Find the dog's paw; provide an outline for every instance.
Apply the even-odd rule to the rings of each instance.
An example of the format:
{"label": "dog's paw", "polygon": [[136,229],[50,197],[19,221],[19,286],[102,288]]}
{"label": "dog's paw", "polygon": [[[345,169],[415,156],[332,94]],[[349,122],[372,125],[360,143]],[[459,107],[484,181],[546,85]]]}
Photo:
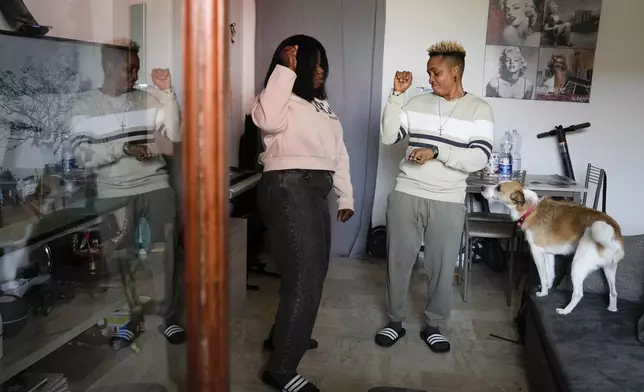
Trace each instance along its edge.
{"label": "dog's paw", "polygon": [[607,309],[608,311],[613,312],[617,312],[618,310],[616,306],[608,306]]}
{"label": "dog's paw", "polygon": [[539,297],[543,297],[548,295],[548,291],[547,289],[543,290],[543,289],[535,294],[537,295],[535,296]]}
{"label": "dog's paw", "polygon": [[550,279],[549,279],[547,283],[547,287],[549,290],[553,288],[554,282],[554,277]]}
{"label": "dog's paw", "polygon": [[563,308],[557,308],[556,311],[559,315],[566,315],[570,312],[567,311]]}

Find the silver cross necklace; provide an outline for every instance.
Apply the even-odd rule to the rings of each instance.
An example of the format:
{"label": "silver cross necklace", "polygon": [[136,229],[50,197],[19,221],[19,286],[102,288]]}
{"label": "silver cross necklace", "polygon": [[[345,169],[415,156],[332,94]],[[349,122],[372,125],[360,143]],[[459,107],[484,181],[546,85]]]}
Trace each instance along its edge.
{"label": "silver cross necklace", "polygon": [[445,123],[442,122],[441,101],[442,97],[438,97],[438,106],[439,122],[439,126],[438,131],[441,136],[447,123],[451,118],[453,113],[456,108],[462,97],[457,99]]}
{"label": "silver cross necklace", "polygon": [[[117,109],[117,111],[122,112],[123,116],[122,119],[115,111],[114,114],[120,125],[121,132],[125,132],[126,126],[126,121],[127,112],[129,112],[131,108],[131,103],[128,99],[128,97],[125,97],[125,104],[121,108],[117,108],[111,101],[109,104],[113,109]],[[104,106],[105,99],[104,96],[101,96],[101,106],[105,115],[106,113]],[[101,88],[100,90],[105,95]]]}
{"label": "silver cross necklace", "polygon": [[125,122],[127,114],[130,111],[131,107],[131,103],[126,96],[126,101],[122,108],[123,110],[123,116],[122,120],[115,112],[116,119],[120,122],[121,132],[125,132],[126,125]]}

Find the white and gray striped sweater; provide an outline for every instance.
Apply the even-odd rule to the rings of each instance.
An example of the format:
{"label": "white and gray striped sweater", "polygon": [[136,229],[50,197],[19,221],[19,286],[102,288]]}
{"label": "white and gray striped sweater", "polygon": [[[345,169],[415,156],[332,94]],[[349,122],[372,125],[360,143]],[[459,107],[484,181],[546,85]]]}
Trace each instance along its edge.
{"label": "white and gray striped sweater", "polygon": [[156,154],[151,158],[142,162],[124,154],[123,147],[125,142],[147,144],[152,152],[158,149],[154,142],[154,135],[161,135],[173,143],[181,141],[180,111],[175,94],[171,91],[163,91],[155,90],[155,94],[140,90],[135,90],[116,97],[107,95],[97,89],[78,95],[71,116],[71,134],[70,141],[78,163],[86,168],[91,169],[97,174],[97,195],[102,198],[131,196],[169,187],[168,173],[166,169],[166,163],[161,154]]}
{"label": "white and gray striped sweater", "polygon": [[[432,93],[417,95],[404,105],[404,96],[391,94],[384,110],[381,131],[381,142],[389,145],[404,141],[408,142],[407,151],[400,164],[395,186],[395,190],[408,194],[428,199],[456,203],[464,203],[468,173],[483,169],[491,153],[494,139],[494,120],[490,105],[484,100],[469,93],[457,100],[448,101]],[[439,150],[439,155],[436,159],[420,165],[409,162],[406,158],[416,148],[430,147],[435,144]]]}

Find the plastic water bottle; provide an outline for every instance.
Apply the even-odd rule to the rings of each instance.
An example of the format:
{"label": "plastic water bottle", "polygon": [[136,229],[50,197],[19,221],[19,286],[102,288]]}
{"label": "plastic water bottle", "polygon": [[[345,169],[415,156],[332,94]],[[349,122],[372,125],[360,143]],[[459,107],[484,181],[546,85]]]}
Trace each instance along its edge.
{"label": "plastic water bottle", "polygon": [[512,178],[512,148],[513,146],[512,137],[509,131],[506,131],[505,134],[501,140],[500,149],[501,147],[501,153],[499,161],[499,179],[506,180]]}
{"label": "plastic water bottle", "polygon": [[62,170],[65,175],[71,175],[72,171],[76,168],[76,162],[71,146],[68,133],[63,136],[62,149]]}
{"label": "plastic water bottle", "polygon": [[136,229],[136,234],[139,260],[143,261],[147,260],[147,250],[150,246],[150,228],[147,219],[141,218],[138,222]]}
{"label": "plastic water bottle", "polygon": [[511,152],[512,156],[512,167],[513,173],[517,173],[521,172],[522,168],[521,164],[522,160],[520,152],[522,147],[522,137],[515,128],[511,133],[512,141],[512,148]]}

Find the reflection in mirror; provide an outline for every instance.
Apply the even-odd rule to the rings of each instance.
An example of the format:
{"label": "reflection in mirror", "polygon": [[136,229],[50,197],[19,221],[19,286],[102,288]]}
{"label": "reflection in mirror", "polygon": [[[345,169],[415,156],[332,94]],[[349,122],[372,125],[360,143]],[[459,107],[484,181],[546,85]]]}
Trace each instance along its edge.
{"label": "reflection in mirror", "polygon": [[[66,0],[60,6],[67,10],[62,17],[43,1],[27,1],[35,21],[54,26],[46,36],[29,33],[18,27],[38,23],[17,18],[1,22],[0,45],[4,56],[0,56],[0,318],[0,381],[3,390],[23,390],[80,391],[180,390],[185,380],[185,332],[183,318],[183,249],[179,237],[183,226],[177,218],[177,191],[172,176],[171,160],[182,138],[181,114],[175,86],[180,81],[169,68],[181,48],[173,46],[173,8],[180,0],[160,0],[150,4],[132,0],[116,0],[104,3]],[[148,56],[148,45],[155,48],[153,57]],[[0,9],[6,17],[7,1]]]}

